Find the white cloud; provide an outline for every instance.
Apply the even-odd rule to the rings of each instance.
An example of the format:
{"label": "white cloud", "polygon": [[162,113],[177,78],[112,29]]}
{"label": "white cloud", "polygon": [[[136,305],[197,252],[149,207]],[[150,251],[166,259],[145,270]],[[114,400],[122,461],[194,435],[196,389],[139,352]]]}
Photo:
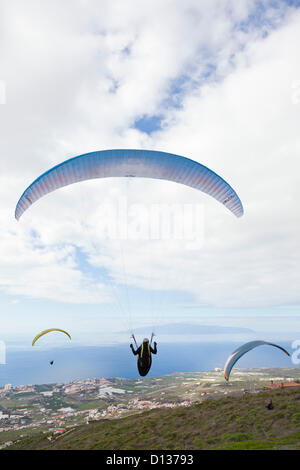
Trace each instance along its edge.
{"label": "white cloud", "polygon": [[[199,252],[183,250],[180,242],[122,243],[126,258],[126,277],[129,285],[150,289],[174,289],[186,292],[202,305],[246,307],[299,304],[298,274],[299,258],[298,236],[299,216],[294,206],[299,197],[298,173],[300,140],[298,127],[300,108],[293,99],[293,85],[300,77],[298,54],[300,15],[292,9],[293,15],[282,3],[279,9],[269,8],[264,27],[239,29],[238,24],[247,18],[254,5],[252,1],[168,2],[114,2],[72,1],[59,2],[16,1],[3,3],[5,25],[0,55],[6,85],[7,103],[1,107],[1,203],[0,286],[5,293],[68,302],[101,302],[110,300],[110,291],[104,282],[83,271],[76,257],[75,245],[80,248],[94,267],[105,267],[116,281],[123,282],[124,272],[119,243],[100,240],[97,234],[100,228],[97,212],[99,203],[125,193],[126,181],[97,181],[64,189],[44,198],[26,213],[18,224],[12,218],[16,199],[34,178],[53,165],[71,156],[107,148],[154,148],[191,157],[218,172],[237,190],[245,206],[245,217],[239,221],[212,200],[190,189],[169,183],[142,181],[130,182],[127,192],[131,202],[206,202],[205,244]],[[149,136],[133,128],[134,122],[144,115],[164,115],[163,129]],[[262,31],[268,31],[269,36],[262,38]]]}

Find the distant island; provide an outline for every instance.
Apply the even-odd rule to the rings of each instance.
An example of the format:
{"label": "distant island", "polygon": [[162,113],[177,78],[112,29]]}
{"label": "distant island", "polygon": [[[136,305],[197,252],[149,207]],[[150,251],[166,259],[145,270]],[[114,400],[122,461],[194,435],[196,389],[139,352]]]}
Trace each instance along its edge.
{"label": "distant island", "polygon": [[[162,335],[164,334],[169,335],[199,335],[222,334],[252,334],[256,332],[248,328],[236,327],[228,327],[212,325],[203,325],[188,323],[169,323],[171,324],[157,325],[153,327],[153,331]],[[143,333],[147,330],[149,330],[149,326],[147,327],[143,327],[137,328],[133,331],[138,334]],[[128,331],[127,333],[132,333]]]}

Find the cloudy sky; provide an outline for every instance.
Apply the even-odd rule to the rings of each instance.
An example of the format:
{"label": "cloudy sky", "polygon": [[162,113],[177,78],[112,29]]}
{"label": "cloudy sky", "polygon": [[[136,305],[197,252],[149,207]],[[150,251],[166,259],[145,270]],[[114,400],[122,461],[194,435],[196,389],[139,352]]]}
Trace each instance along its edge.
{"label": "cloudy sky", "polygon": [[[118,332],[138,326],[181,321],[247,327],[260,332],[272,331],[273,337],[300,331],[299,236],[300,106],[300,1],[215,0],[154,0],[150,1],[59,0],[0,0],[0,201],[0,301],[2,338],[15,346],[27,343],[38,330],[55,326],[71,330],[75,343],[86,344],[117,340]],[[89,151],[123,148],[160,150],[186,156],[211,168],[232,185],[243,202],[245,213],[239,220],[213,199],[192,189],[169,182],[121,179],[94,180],[64,188],[43,198],[27,211],[18,223],[14,218],[15,206],[24,189],[43,172],[69,158]],[[171,236],[152,240],[140,235],[124,238],[107,234],[107,224],[149,223],[150,209],[163,204],[168,208],[189,206],[199,218],[197,244]],[[125,203],[130,220],[120,216]]]}

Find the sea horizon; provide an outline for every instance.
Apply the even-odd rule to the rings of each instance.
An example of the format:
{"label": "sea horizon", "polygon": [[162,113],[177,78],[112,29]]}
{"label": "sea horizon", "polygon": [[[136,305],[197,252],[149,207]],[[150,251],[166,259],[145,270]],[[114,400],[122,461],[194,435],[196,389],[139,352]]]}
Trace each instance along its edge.
{"label": "sea horizon", "polygon": [[[32,350],[16,351],[7,349],[6,364],[0,364],[0,386],[7,384],[14,386],[31,384],[66,383],[77,380],[102,377],[107,378],[119,377],[126,379],[139,378],[136,363],[136,358],[132,355],[128,344],[119,344],[114,346],[61,348],[46,350]],[[158,345],[158,354],[153,356],[152,367],[147,377],[151,377],[183,372],[201,372],[213,370],[217,368],[223,369],[225,363],[229,355],[239,346],[241,342],[225,342],[223,343],[162,343]],[[241,369],[260,368],[295,367],[290,358],[275,348],[267,346],[262,346],[250,352],[240,359],[237,368]],[[292,353],[290,342],[282,341],[280,345]],[[54,365],[50,365],[50,361],[54,361]]]}

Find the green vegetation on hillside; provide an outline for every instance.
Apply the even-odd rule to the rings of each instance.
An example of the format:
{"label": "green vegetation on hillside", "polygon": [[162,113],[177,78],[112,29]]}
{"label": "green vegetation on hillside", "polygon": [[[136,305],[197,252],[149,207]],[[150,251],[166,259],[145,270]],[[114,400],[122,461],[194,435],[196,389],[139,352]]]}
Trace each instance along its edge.
{"label": "green vegetation on hillside", "polygon": [[[74,428],[65,435],[58,436],[53,444],[47,440],[47,435],[41,433],[21,440],[8,449],[91,449],[133,450],[148,449],[154,450],[163,449],[169,450],[220,449],[300,449],[300,386],[292,390],[284,389],[239,396],[229,396],[219,399],[207,400],[200,404],[185,408],[165,409],[156,409],[118,419],[101,419],[100,421]],[[272,398],[274,406],[274,410],[267,410],[266,403]]]}

